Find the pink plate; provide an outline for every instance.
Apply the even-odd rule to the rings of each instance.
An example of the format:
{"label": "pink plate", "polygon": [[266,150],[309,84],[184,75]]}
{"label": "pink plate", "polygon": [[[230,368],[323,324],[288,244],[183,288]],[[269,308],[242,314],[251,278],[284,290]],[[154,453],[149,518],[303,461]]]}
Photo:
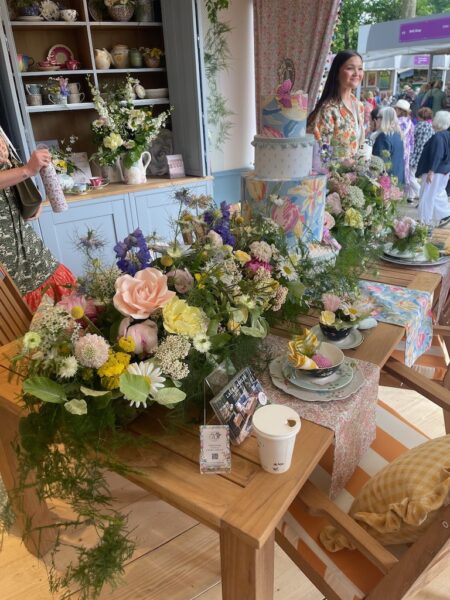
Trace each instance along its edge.
{"label": "pink plate", "polygon": [[69,60],[74,60],[74,55],[70,48],[63,44],[56,44],[50,48],[47,56],[47,60],[53,60],[61,66],[65,64]]}

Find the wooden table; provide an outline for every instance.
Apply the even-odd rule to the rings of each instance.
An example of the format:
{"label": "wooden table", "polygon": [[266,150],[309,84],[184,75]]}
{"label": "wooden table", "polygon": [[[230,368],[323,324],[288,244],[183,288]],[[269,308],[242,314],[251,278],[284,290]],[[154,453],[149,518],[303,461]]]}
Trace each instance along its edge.
{"label": "wooden table", "polygon": [[[149,446],[122,451],[119,456],[127,466],[138,471],[126,475],[130,480],[216,531],[220,533],[222,592],[224,600],[269,600],[273,598],[274,576],[274,534],[276,526],[333,440],[332,431],[303,419],[294,450],[292,465],[288,472],[275,475],[263,471],[260,467],[255,437],[251,437],[238,447],[233,447],[232,472],[225,475],[201,475],[199,471],[199,448],[198,429],[180,428],[176,435],[161,436]],[[10,370],[8,357],[15,353],[16,343],[1,348],[0,354],[0,470],[7,489],[13,489],[17,476],[17,461],[11,443],[15,437],[21,410],[17,397],[21,388],[21,378]],[[46,525],[52,521],[46,505],[39,503],[32,488],[26,492],[25,512],[32,517],[33,526]],[[149,432],[153,418],[144,416],[133,424],[132,430],[138,434]],[[40,548],[42,555],[52,544],[51,530],[46,530]],[[27,549],[38,555],[37,535],[26,541]],[[19,526],[24,526],[23,514],[17,511]]]}

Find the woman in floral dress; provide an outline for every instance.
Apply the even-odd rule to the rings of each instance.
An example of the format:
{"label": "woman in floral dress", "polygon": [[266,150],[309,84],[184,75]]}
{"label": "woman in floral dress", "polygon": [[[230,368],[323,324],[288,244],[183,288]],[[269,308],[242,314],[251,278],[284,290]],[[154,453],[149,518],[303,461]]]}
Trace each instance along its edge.
{"label": "woman in floral dress", "polygon": [[[49,164],[51,157],[47,150],[37,150],[32,153],[29,161],[24,166],[13,168],[10,160],[8,144],[0,130],[0,261],[6,268],[18,287],[25,300],[33,311],[38,307],[41,297],[43,288],[48,288],[47,294],[54,296],[55,291],[61,295],[70,293],[70,288],[61,286],[75,285],[76,279],[69,269],[58,263],[31,226],[23,220],[18,207],[18,202],[14,185],[37,174],[41,169]],[[33,218],[38,218],[40,210]]]}
{"label": "woman in floral dress", "polygon": [[308,118],[308,131],[314,134],[320,147],[327,146],[331,147],[332,158],[354,158],[364,143],[364,105],[354,96],[354,91],[361,83],[363,76],[363,65],[362,58],[357,52],[346,50],[338,53],[333,60],[322,94],[315,108]]}
{"label": "woman in floral dress", "polygon": [[404,149],[404,178],[405,186],[404,190],[407,198],[413,197],[414,193],[413,189],[411,187],[411,174],[410,161],[414,148],[414,124],[412,123],[411,116],[410,103],[406,100],[400,98],[394,106],[397,114],[400,127],[402,133]]}

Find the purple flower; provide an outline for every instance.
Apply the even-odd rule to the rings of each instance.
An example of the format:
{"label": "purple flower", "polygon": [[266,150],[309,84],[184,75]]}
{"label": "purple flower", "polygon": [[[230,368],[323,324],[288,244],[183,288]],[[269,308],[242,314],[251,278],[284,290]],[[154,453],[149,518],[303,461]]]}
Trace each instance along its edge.
{"label": "purple flower", "polygon": [[119,242],[114,246],[114,250],[118,259],[117,265],[121,271],[133,276],[139,271],[150,266],[151,255],[142,232],[139,228],[126,237],[123,242]]}

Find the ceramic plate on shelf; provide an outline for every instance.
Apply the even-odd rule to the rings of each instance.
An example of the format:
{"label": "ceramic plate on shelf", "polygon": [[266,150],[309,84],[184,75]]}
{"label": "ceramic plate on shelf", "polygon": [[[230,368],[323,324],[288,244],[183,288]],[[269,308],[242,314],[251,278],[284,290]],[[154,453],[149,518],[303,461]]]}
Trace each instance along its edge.
{"label": "ceramic plate on shelf", "polygon": [[316,325],[311,328],[311,332],[315,334],[319,341],[323,342],[322,341],[330,343],[336,346],[342,350],[356,348],[363,342],[364,338],[363,334],[357,329],[353,328],[349,335],[342,339],[338,341],[334,341],[326,337],[323,333],[319,325]]}
{"label": "ceramic plate on shelf", "polygon": [[91,191],[97,191],[102,189],[109,185],[110,182],[108,181],[103,183],[100,185],[94,186],[90,184],[88,186],[88,190]]}
{"label": "ceramic plate on shelf", "polygon": [[342,400],[347,398],[351,395],[358,391],[364,382],[364,378],[356,363],[352,361],[354,373],[353,378],[348,385],[336,390],[319,392],[302,389],[290,382],[283,374],[283,362],[286,358],[282,356],[272,360],[269,366],[269,370],[272,382],[275,386],[298,399],[309,402],[327,402],[335,400]]}
{"label": "ceramic plate on shelf", "polygon": [[297,387],[308,390],[318,392],[326,392],[339,389],[349,384],[353,378],[354,374],[351,359],[345,359],[342,365],[333,373],[327,377],[317,378],[310,375],[306,372],[292,367],[286,358],[283,367],[283,373],[288,380]]}
{"label": "ceramic plate on shelf", "polygon": [[44,19],[48,21],[59,20],[60,16],[60,10],[57,4],[51,0],[44,0],[41,4],[41,14]]}
{"label": "ceramic plate on shelf", "polygon": [[103,3],[98,2],[98,0],[88,0],[88,10],[90,15],[94,21],[99,22],[106,20],[107,14],[106,8]]}
{"label": "ceramic plate on shelf", "polygon": [[26,21],[31,22],[42,21],[45,19],[41,16],[21,16],[16,18],[17,21]]}
{"label": "ceramic plate on shelf", "polygon": [[56,61],[60,66],[65,64],[68,60],[74,60],[74,55],[71,49],[67,46],[63,44],[56,44],[50,48],[47,56],[47,60]]}

